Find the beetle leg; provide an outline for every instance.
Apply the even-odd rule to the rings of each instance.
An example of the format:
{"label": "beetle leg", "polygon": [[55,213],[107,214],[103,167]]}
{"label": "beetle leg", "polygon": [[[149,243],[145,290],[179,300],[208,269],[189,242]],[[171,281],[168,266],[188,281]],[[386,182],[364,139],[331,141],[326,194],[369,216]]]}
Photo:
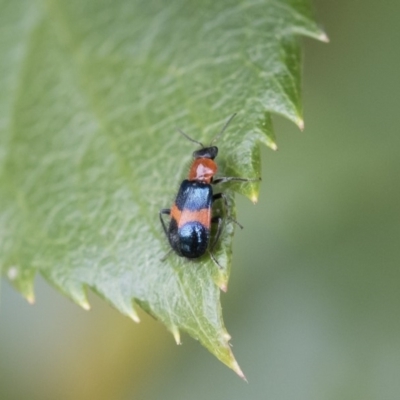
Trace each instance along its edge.
{"label": "beetle leg", "polygon": [[242,229],[243,229],[243,226],[236,220],[228,214],[227,210],[229,209],[226,195],[223,193],[218,193],[214,195],[213,196],[213,201],[215,201],[219,199],[222,199],[224,204],[224,212],[230,220],[236,224]]}
{"label": "beetle leg", "polygon": [[165,222],[162,217],[162,215],[170,215],[171,210],[169,209],[162,209],[159,211],[159,215],[160,221],[162,225],[165,234],[168,238],[167,226],[166,228]]}
{"label": "beetle leg", "polygon": [[211,219],[211,223],[217,223],[218,225],[216,234],[210,247],[210,252],[213,250],[220,237],[222,230],[222,223],[223,221],[221,216],[215,216]]}
{"label": "beetle leg", "polygon": [[172,248],[159,260],[163,262],[168,258],[168,257],[171,253],[172,252]]}
{"label": "beetle leg", "polygon": [[224,269],[221,265],[216,259],[212,252],[215,246],[218,241],[222,231],[222,223],[223,221],[221,216],[215,216],[211,219],[211,223],[218,223],[217,232],[211,245],[208,251],[212,260],[216,264],[219,269]]}
{"label": "beetle leg", "polygon": [[219,269],[223,269],[223,268],[216,259],[215,257],[209,249],[209,252],[210,256],[213,261],[217,266]]}
{"label": "beetle leg", "polygon": [[[168,233],[167,228],[165,222],[162,217],[162,215],[170,215],[171,210],[169,209],[161,209],[159,212],[159,216],[164,232],[168,239]],[[165,261],[170,254],[172,250],[171,248],[160,260],[163,261],[161,262]]]}
{"label": "beetle leg", "polygon": [[222,177],[214,179],[212,183],[214,184],[218,184],[223,183],[234,181],[243,182],[254,182],[261,181],[261,178],[252,179],[248,178],[234,177]]}

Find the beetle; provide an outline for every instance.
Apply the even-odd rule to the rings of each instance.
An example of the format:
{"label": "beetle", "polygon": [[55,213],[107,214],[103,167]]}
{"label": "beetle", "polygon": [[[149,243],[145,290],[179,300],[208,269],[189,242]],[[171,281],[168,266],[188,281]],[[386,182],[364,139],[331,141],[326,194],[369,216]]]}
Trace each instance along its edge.
{"label": "beetle", "polygon": [[[212,206],[215,201],[222,200],[227,209],[227,200],[224,193],[213,193],[213,185],[234,181],[249,182],[255,179],[235,177],[223,177],[215,178],[218,168],[215,159],[218,154],[218,147],[213,144],[224,132],[236,114],[235,112],[227,121],[221,130],[207,148],[200,142],[191,138],[181,130],[178,131],[189,140],[200,145],[200,149],[193,152],[193,160],[189,170],[188,178],[182,181],[171,209],[160,209],[159,216],[165,234],[168,239],[171,249],[164,258],[165,259],[173,249],[178,256],[190,259],[196,259],[204,255],[208,251],[212,259],[218,267],[222,268],[214,256],[212,252],[221,234],[223,218],[219,215],[212,216]],[[211,243],[211,227],[213,223],[217,224],[217,231]],[[162,215],[170,215],[170,220],[168,228]],[[230,217],[228,217],[240,227],[243,228],[237,221]]]}

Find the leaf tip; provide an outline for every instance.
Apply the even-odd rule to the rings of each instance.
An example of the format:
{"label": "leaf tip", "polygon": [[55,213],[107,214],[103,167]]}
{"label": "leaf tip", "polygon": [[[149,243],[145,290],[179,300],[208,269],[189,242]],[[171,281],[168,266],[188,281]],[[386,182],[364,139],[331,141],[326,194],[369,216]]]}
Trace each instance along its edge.
{"label": "leaf tip", "polygon": [[302,132],[304,129],[304,121],[303,119],[299,117],[296,122],[297,125]]}
{"label": "leaf tip", "polygon": [[227,282],[219,282],[218,285],[221,290],[226,293],[228,289],[227,284]]}
{"label": "leaf tip", "polygon": [[91,307],[88,301],[85,299],[86,300],[79,301],[78,305],[80,305],[85,311],[89,311],[91,308]]}
{"label": "leaf tip", "polygon": [[230,368],[241,378],[247,383],[248,383],[248,381],[235,358],[231,349],[231,343],[230,345],[229,341],[231,338],[230,334],[224,329],[220,334],[220,336],[224,342],[224,347],[226,351],[225,355],[224,360],[220,359]]}
{"label": "leaf tip", "polygon": [[322,32],[318,37],[319,40],[323,42],[328,43],[330,42],[330,39],[329,38],[325,32]]}
{"label": "leaf tip", "polygon": [[136,323],[140,323],[141,321],[139,316],[134,306],[134,301],[131,301],[125,309],[126,315]]}
{"label": "leaf tip", "polygon": [[245,187],[245,191],[241,193],[247,197],[253,204],[257,203],[259,194],[260,184],[262,180],[261,177],[256,178],[250,179],[250,181],[247,187]]}
{"label": "leaf tip", "polygon": [[259,185],[262,180],[260,176],[257,181],[259,184],[258,183],[257,189],[253,189],[249,197],[253,204],[256,204],[258,201],[259,189]]}
{"label": "leaf tip", "polygon": [[179,329],[175,326],[172,326],[170,329],[171,332],[177,345],[181,345],[181,341]]}
{"label": "leaf tip", "polygon": [[219,273],[218,278],[215,283],[220,289],[222,291],[226,293],[228,289],[228,280],[227,271],[223,270],[225,271],[220,270]]}
{"label": "leaf tip", "polygon": [[129,317],[136,323],[140,323],[141,321],[138,315],[134,309],[132,309],[128,314]]}
{"label": "leaf tip", "polygon": [[91,308],[91,307],[87,298],[86,287],[85,285],[77,285],[79,286],[74,286],[70,288],[69,294],[70,298],[78,305],[83,309],[88,312]]}
{"label": "leaf tip", "polygon": [[274,151],[277,151],[278,150],[278,146],[277,146],[276,142],[271,142],[267,145]]}
{"label": "leaf tip", "polygon": [[255,193],[251,195],[250,200],[251,200],[253,204],[257,204],[258,200],[258,195]]}
{"label": "leaf tip", "polygon": [[22,276],[18,267],[19,266],[11,266],[7,271],[7,276],[10,281],[14,286],[30,304],[35,304],[34,285],[34,274],[27,276]]}
{"label": "leaf tip", "polygon": [[248,381],[246,377],[240,367],[236,360],[234,360],[231,366],[235,373],[247,383],[248,383]]}
{"label": "leaf tip", "polygon": [[33,305],[35,302],[35,298],[33,293],[26,295],[25,296],[25,297],[29,304]]}

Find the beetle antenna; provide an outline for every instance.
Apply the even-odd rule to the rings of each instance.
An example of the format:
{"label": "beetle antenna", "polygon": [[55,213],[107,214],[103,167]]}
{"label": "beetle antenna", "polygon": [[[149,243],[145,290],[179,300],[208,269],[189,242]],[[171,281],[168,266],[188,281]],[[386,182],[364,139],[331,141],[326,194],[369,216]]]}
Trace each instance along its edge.
{"label": "beetle antenna", "polygon": [[203,148],[204,148],[204,145],[200,142],[194,139],[189,136],[184,132],[181,129],[177,128],[178,131],[186,138],[190,141],[198,144]]}
{"label": "beetle antenna", "polygon": [[221,136],[228,126],[232,120],[237,114],[238,113],[234,113],[227,121],[219,133],[215,136],[213,140],[211,141],[210,146]]}

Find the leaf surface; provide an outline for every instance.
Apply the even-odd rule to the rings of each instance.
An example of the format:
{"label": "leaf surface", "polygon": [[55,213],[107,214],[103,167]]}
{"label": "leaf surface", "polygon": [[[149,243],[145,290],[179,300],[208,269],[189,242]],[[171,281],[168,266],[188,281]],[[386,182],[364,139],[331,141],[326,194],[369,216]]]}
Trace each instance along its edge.
{"label": "leaf surface", "polygon": [[[226,289],[229,275],[234,224],[226,218],[222,237],[214,252],[223,269],[219,271],[208,255],[192,263],[171,254],[165,262],[160,261],[169,248],[158,218],[158,209],[171,207],[180,181],[184,178],[195,146],[177,133],[177,126],[197,140],[208,144],[235,111],[238,115],[218,142],[220,176],[260,177],[259,142],[276,149],[270,112],[281,114],[302,127],[299,34],[324,40],[325,36],[314,21],[307,0],[190,1],[178,0],[50,0],[34,2],[27,0],[1,0],[0,90],[0,266],[18,290],[30,301],[34,301],[33,280],[38,271],[53,285],[83,307],[89,308],[86,294],[88,286],[124,314],[137,321],[136,303],[164,323],[179,343],[179,330],[185,331],[198,340],[224,363],[242,375],[228,344],[229,337],[222,320],[219,288]],[[256,201],[259,182],[226,185],[230,212],[234,216],[233,190]]]}

